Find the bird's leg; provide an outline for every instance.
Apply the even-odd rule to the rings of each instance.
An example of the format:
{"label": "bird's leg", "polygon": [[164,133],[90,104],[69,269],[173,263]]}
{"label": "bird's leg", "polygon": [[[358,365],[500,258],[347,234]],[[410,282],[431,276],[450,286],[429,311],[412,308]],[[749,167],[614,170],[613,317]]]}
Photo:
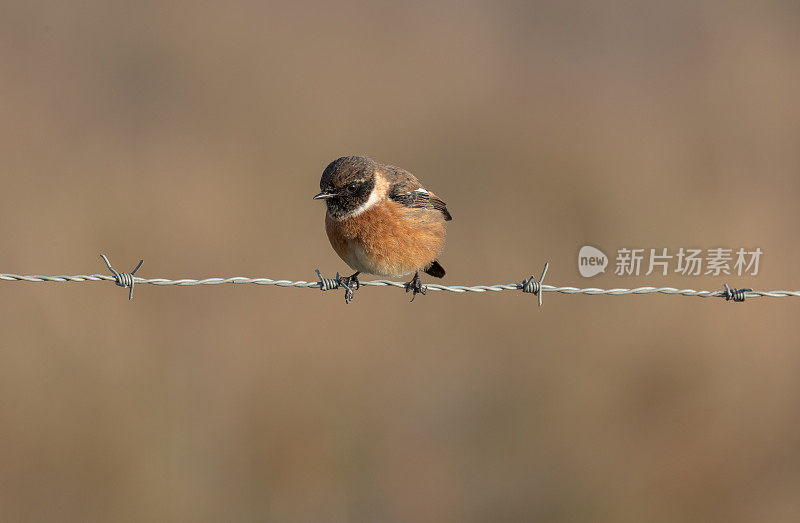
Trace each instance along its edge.
{"label": "bird's leg", "polygon": [[339,285],[345,288],[345,299],[346,303],[350,303],[354,296],[354,291],[360,289],[360,283],[358,279],[358,275],[361,274],[359,270],[352,275],[347,277],[343,276],[338,277],[337,282],[338,280]]}
{"label": "bird's leg", "polygon": [[416,271],[414,276],[411,281],[405,284],[405,288],[406,292],[412,291],[412,295],[411,302],[413,302],[415,297],[418,293],[425,295],[426,291],[425,287],[421,284],[421,280],[419,275],[419,271]]}
{"label": "bird's leg", "polygon": [[354,283],[355,285],[355,289],[353,290],[358,290],[360,287],[360,282],[358,278],[360,271],[358,271],[351,275],[351,276],[347,277],[348,284],[352,285]]}

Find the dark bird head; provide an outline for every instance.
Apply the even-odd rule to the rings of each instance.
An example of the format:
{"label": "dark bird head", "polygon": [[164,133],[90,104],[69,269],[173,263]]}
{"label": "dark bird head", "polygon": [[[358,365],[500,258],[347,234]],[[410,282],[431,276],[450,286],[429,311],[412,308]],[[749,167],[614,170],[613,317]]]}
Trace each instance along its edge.
{"label": "dark bird head", "polygon": [[375,186],[376,169],[378,164],[370,158],[357,156],[340,157],[328,165],[322,175],[320,182],[321,192],[314,197],[314,199],[324,199],[329,213],[333,219],[340,219],[357,214],[366,207]]}

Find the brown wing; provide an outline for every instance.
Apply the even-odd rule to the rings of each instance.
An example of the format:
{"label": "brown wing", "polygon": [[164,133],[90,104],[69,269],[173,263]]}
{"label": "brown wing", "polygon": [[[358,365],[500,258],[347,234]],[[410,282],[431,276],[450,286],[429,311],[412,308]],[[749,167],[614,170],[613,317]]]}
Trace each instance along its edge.
{"label": "brown wing", "polygon": [[440,263],[435,259],[430,266],[423,271],[432,276],[439,278],[443,278],[446,274],[445,270]]}
{"label": "brown wing", "polygon": [[444,202],[433,193],[424,189],[419,181],[413,174],[393,166],[386,166],[387,178],[392,181],[387,193],[388,198],[404,206],[411,208],[424,208],[440,211],[446,221],[453,220]]}

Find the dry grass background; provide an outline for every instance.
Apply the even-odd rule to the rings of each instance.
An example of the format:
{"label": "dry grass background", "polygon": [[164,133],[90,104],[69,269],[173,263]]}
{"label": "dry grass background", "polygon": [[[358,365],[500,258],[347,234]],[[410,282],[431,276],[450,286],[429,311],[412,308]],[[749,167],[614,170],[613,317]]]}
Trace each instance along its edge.
{"label": "dry grass background", "polygon": [[[765,253],[758,277],[725,281],[765,289],[798,289],[800,164],[800,11],[796,3],[598,2],[192,3],[4,2],[0,7],[0,271],[24,274],[104,273],[100,251],[125,271],[143,257],[142,277],[258,276],[310,280],[317,266],[329,275],[345,269],[324,238],[322,204],[312,201],[323,166],[340,155],[359,153],[409,169],[446,200],[454,215],[445,255],[446,283],[516,282],[550,260],[549,282],[610,287],[655,283],[716,290],[720,277],[579,277],[575,261],[578,247],[761,247]],[[133,303],[114,285],[0,283],[0,520],[16,521],[796,521],[800,515],[800,349],[796,327],[800,300],[758,299],[743,304],[665,296],[606,297],[546,295],[542,310],[531,296],[430,294],[410,304],[399,290],[365,288],[348,307],[339,293],[255,287],[138,288]]]}

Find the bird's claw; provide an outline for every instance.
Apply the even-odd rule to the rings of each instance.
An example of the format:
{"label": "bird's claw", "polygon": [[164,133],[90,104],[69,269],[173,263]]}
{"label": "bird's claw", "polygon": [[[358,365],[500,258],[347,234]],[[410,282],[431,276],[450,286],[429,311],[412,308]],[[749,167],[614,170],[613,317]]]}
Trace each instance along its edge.
{"label": "bird's claw", "polygon": [[337,280],[340,286],[345,289],[345,301],[347,305],[353,300],[354,296],[354,291],[360,289],[360,283],[358,277],[359,271],[350,276],[337,276]]}
{"label": "bird's claw", "polygon": [[413,302],[415,297],[418,293],[425,295],[427,291],[425,287],[421,284],[421,280],[419,276],[419,272],[417,271],[411,281],[407,282],[405,285],[405,289],[407,293],[412,291],[412,297],[410,301]]}

